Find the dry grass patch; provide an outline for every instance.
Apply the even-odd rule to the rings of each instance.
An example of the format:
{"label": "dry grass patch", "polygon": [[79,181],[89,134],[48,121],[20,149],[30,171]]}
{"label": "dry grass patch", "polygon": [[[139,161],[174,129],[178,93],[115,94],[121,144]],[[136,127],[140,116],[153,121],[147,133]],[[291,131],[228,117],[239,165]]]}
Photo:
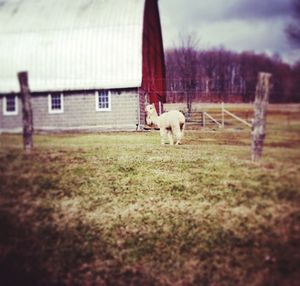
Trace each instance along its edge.
{"label": "dry grass patch", "polygon": [[[300,171],[299,132],[295,131],[269,134],[264,158],[260,164],[254,164],[249,161],[250,155],[249,136],[248,132],[187,132],[183,147],[159,146],[159,133],[112,133],[98,134],[35,136],[36,149],[31,157],[22,154],[20,136],[1,135],[0,160],[0,276],[6,285],[84,285],[295,285],[299,281],[300,205]],[[282,143],[280,148],[271,144],[273,140]],[[294,144],[282,144],[291,140]]]}

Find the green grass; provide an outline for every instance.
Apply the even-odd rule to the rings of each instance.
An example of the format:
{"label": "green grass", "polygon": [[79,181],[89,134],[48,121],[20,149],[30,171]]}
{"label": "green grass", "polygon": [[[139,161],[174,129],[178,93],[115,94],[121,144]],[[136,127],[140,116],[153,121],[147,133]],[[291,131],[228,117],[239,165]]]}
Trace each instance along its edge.
{"label": "green grass", "polygon": [[297,285],[300,277],[300,133],[298,127],[284,128],[277,126],[269,130],[265,145],[264,156],[260,163],[251,163],[250,158],[250,136],[248,131],[188,131],[182,146],[159,146],[159,132],[44,135],[36,135],[34,139],[35,149],[31,155],[23,155],[20,135],[0,135],[0,277],[3,285],[262,285]]}

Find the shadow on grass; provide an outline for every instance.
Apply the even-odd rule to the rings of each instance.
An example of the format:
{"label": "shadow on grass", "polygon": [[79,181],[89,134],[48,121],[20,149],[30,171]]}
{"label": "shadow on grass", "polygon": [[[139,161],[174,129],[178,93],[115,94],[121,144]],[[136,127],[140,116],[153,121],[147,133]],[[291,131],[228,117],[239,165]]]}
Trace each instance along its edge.
{"label": "shadow on grass", "polygon": [[39,285],[95,285],[130,285],[153,285],[155,281],[137,268],[124,268],[122,264],[114,259],[105,247],[105,242],[102,242],[101,233],[94,231],[90,226],[82,224],[80,221],[76,222],[72,228],[66,228],[62,231],[53,226],[51,221],[45,222],[37,228],[30,220],[21,221],[11,213],[2,210],[0,213],[0,277],[1,285],[9,286],[28,285],[32,286]]}
{"label": "shadow on grass", "polygon": [[0,188],[0,284],[5,286],[34,285],[95,285],[127,285],[131,283],[147,285],[153,285],[153,279],[137,268],[125,267],[121,262],[114,258],[110,252],[107,241],[104,240],[100,230],[95,226],[86,222],[80,213],[69,216],[67,224],[65,214],[55,208],[55,200],[72,196],[72,192],[82,183],[80,176],[70,176],[66,170],[66,163],[79,165],[83,163],[82,159],[67,153],[56,152],[48,153],[35,153],[33,158],[28,157],[16,150],[12,150],[0,158],[0,165]]}

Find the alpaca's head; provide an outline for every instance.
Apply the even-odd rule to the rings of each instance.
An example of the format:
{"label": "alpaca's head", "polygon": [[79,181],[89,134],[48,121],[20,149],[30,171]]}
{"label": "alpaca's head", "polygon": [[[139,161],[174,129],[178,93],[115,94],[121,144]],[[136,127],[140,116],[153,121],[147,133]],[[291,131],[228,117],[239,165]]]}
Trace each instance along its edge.
{"label": "alpaca's head", "polygon": [[157,117],[157,114],[154,104],[149,104],[151,105],[147,105],[145,109],[146,115],[146,122],[148,125],[152,125],[154,123],[153,121],[154,117]]}

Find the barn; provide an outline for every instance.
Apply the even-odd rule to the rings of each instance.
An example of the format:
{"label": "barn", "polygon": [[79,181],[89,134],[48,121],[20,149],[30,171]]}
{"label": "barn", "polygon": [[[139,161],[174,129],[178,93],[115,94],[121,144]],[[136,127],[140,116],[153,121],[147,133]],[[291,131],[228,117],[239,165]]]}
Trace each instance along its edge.
{"label": "barn", "polygon": [[165,72],[163,46],[158,5],[158,0],[13,0],[0,0],[0,132],[20,132],[22,128],[22,114],[17,73],[21,71],[28,71],[30,88],[32,97],[33,121],[35,130],[135,130],[144,126],[145,120],[144,108],[146,103],[155,103],[157,110],[161,110],[161,105],[165,100]]}

